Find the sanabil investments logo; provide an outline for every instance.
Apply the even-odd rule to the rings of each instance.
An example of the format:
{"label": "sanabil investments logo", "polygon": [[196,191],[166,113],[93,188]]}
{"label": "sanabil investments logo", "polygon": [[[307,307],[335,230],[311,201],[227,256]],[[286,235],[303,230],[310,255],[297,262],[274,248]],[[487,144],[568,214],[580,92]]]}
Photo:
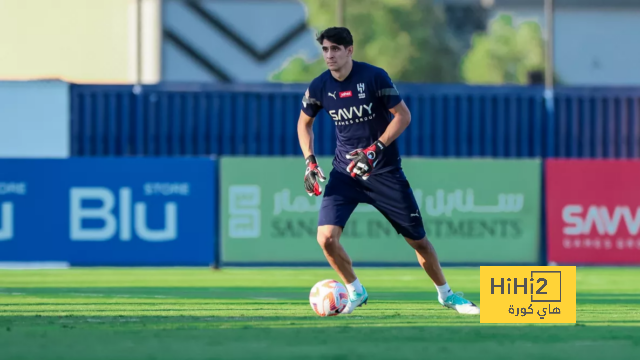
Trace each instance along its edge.
{"label": "sanabil investments logo", "polygon": [[0,182],[0,241],[5,241],[13,239],[15,234],[14,227],[14,220],[15,202],[8,200],[14,195],[23,196],[27,194],[27,184],[23,182]]}
{"label": "sanabil investments logo", "polygon": [[260,208],[261,200],[261,187],[258,185],[231,185],[228,190],[228,196],[229,200],[228,207],[228,212],[229,216],[228,223],[228,232],[230,238],[258,238],[261,234],[261,212]]}
{"label": "sanabil investments logo", "polygon": [[[171,241],[178,238],[178,204],[174,201],[165,201],[158,206],[158,201],[154,200],[155,206],[163,209],[163,219],[150,219],[149,201],[133,201],[133,193],[131,187],[120,187],[117,192],[105,187],[72,187],[69,192],[70,200],[70,239],[74,241],[101,241],[112,240],[117,234],[120,241],[131,241],[134,234],[141,240],[150,241]],[[173,184],[169,183],[145,183],[143,187],[144,196],[189,196],[189,183],[183,183]],[[164,224],[160,227],[152,228],[148,225],[152,220],[156,223]],[[155,216],[159,216],[158,211],[153,211]],[[91,222],[92,226],[87,225]]]}

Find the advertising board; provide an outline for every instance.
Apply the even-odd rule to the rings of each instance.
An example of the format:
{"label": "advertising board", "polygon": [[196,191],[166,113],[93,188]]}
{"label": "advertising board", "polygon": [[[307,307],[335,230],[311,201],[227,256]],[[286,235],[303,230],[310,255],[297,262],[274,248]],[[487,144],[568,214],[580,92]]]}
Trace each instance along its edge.
{"label": "advertising board", "polygon": [[213,264],[217,221],[215,211],[215,161],[208,159],[75,158],[63,160],[0,159],[0,261],[9,262],[61,261],[76,265],[96,266],[101,265],[117,266],[188,265],[207,266]]}

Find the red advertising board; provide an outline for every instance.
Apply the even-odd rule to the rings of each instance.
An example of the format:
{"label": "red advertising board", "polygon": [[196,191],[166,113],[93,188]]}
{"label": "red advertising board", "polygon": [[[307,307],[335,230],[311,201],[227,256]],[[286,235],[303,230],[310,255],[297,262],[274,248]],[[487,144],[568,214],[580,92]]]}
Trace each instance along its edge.
{"label": "red advertising board", "polygon": [[546,165],[546,177],[547,260],[549,264],[640,265],[640,161],[624,160],[547,160]]}

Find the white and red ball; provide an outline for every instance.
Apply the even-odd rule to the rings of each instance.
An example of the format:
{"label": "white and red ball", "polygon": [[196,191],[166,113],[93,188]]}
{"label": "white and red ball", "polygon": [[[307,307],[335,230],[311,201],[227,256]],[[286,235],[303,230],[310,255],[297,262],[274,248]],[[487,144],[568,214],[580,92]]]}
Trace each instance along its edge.
{"label": "white and red ball", "polygon": [[316,314],[322,317],[339,315],[348,303],[348,296],[346,288],[340,282],[330,279],[320,281],[313,286],[310,292],[309,298],[310,304]]}

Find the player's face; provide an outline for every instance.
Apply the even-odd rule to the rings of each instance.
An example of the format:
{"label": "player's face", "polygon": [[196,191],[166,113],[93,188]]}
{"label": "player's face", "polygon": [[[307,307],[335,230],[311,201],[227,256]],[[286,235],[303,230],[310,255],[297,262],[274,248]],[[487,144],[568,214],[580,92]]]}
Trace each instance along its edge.
{"label": "player's face", "polygon": [[322,45],[323,54],[325,62],[331,71],[337,71],[343,67],[349,60],[353,51],[352,45],[347,48],[343,47],[345,46],[335,44],[325,39]]}

